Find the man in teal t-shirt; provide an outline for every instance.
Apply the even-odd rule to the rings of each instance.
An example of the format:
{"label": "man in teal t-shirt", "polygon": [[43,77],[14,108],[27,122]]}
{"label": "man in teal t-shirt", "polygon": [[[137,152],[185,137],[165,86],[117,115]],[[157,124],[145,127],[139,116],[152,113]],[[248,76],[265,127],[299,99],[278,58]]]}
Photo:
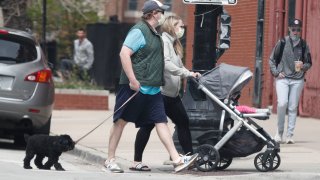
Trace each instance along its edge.
{"label": "man in teal t-shirt", "polygon": [[[174,145],[167,123],[167,118],[165,112],[162,96],[159,88],[164,84],[163,79],[164,64],[163,43],[160,35],[156,32],[155,28],[163,23],[165,18],[164,13],[169,7],[156,0],[149,0],[144,3],[142,20],[132,27],[126,38],[121,50],[120,55],[122,66],[122,70],[120,78],[119,89],[116,96],[115,113],[113,118],[114,123],[110,133],[108,151],[108,157],[104,165],[104,170],[120,173],[124,170],[116,163],[115,156],[115,152],[125,125],[129,122],[133,122],[138,127],[154,124],[156,128],[158,135],[168,152],[174,163],[174,170],[178,172],[190,166],[195,160],[198,155],[188,156],[184,156],[180,157]],[[117,110],[137,91],[137,95],[118,111]],[[146,166],[141,163],[134,165],[136,171]]]}

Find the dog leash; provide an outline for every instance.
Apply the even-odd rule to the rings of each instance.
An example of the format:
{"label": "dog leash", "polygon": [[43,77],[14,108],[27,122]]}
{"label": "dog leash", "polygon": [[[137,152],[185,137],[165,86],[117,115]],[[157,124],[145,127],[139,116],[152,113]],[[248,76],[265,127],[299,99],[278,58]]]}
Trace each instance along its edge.
{"label": "dog leash", "polygon": [[75,140],[75,144],[76,144],[87,136],[103,124],[117,112],[128,103],[131,99],[137,95],[139,91],[137,91],[127,99],[121,106],[117,109],[108,117],[99,124],[94,128],[90,131],[84,135],[76,141]]}

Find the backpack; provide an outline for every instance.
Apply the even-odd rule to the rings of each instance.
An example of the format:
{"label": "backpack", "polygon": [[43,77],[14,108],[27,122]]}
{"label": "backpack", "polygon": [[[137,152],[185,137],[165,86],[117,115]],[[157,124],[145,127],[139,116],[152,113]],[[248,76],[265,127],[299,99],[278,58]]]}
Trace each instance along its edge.
{"label": "backpack", "polygon": [[[276,68],[280,62],[282,58],[283,52],[286,42],[285,38],[282,38],[280,41],[280,49],[278,53],[275,53],[274,58],[275,56]],[[306,61],[304,58],[305,51],[306,47],[306,43],[305,40],[301,39],[302,41],[302,58],[303,58],[302,60],[304,63],[307,62],[311,64],[312,66],[312,62],[311,58],[310,53],[308,53]]]}

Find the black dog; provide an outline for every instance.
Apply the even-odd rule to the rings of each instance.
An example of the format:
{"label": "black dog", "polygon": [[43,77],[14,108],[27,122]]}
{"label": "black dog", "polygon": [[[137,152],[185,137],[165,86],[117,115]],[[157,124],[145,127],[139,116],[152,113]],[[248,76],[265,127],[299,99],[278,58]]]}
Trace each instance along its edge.
{"label": "black dog", "polygon": [[[58,161],[61,154],[64,152],[74,149],[75,143],[71,138],[69,135],[52,136],[46,135],[42,135],[38,134],[40,135],[34,135],[26,138],[27,145],[26,148],[26,155],[24,159],[24,168],[27,169],[32,169],[31,165],[30,167],[30,162],[36,154],[36,157],[34,161],[35,165],[40,169],[45,169],[49,170],[54,164],[55,169],[57,170],[64,171],[64,169]],[[43,161],[44,157],[48,157],[48,161],[44,164],[41,162]]]}

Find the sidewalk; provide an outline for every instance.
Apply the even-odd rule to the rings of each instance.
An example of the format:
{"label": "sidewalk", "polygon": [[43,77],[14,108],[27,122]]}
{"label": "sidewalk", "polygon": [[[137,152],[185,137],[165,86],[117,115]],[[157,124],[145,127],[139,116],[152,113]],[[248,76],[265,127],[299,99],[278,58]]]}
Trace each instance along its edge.
{"label": "sidewalk", "polygon": [[[201,176],[230,177],[227,179],[238,178],[255,177],[272,178],[305,179],[313,178],[320,179],[320,133],[319,129],[320,125],[320,119],[304,118],[298,117],[295,132],[295,138],[296,144],[290,145],[282,144],[280,153],[281,161],[280,167],[274,172],[261,173],[256,170],[254,166],[254,160],[255,154],[249,156],[244,158],[235,158],[230,166],[224,171],[204,173],[200,172],[186,171],[185,174],[196,177]],[[109,103],[110,111],[78,111],[54,110],[51,128],[51,132],[55,134],[69,134],[75,141],[91,130],[108,117],[112,115],[114,102],[114,95],[109,96]],[[109,131],[112,125],[112,116],[109,120],[85,138],[81,140],[72,153],[77,155],[84,159],[93,163],[102,165],[107,155],[107,150]],[[170,157],[157,136],[156,131],[153,131],[148,144],[145,150],[143,160],[152,170],[150,173],[163,173],[172,174],[173,168],[161,164]],[[134,150],[134,142],[137,129],[130,122],[125,129],[118,147],[117,152],[118,160],[126,172],[131,171],[127,169],[132,165]],[[276,117],[273,113],[268,121],[257,121],[270,135],[274,136],[276,127]],[[173,125],[170,121],[169,125],[172,133],[173,131]]]}

